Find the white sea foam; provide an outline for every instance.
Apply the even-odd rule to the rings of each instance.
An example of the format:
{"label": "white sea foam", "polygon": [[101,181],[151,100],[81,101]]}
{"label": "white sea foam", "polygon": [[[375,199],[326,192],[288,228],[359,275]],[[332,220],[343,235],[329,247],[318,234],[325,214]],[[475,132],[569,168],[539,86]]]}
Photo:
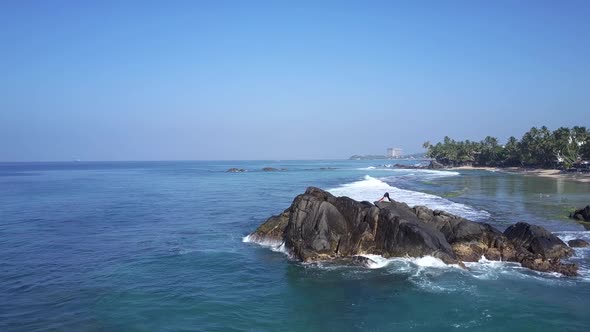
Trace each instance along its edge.
{"label": "white sea foam", "polygon": [[[422,205],[432,209],[440,209],[459,216],[474,220],[480,220],[488,218],[490,216],[488,212],[483,210],[479,210],[464,204],[454,202],[439,196],[420,192],[402,189],[391,186],[383,181],[367,175],[362,180],[342,185],[339,187],[328,190],[332,194],[338,196],[347,196],[356,200],[363,201],[374,201],[380,198],[385,192],[389,192],[390,197],[394,200],[406,203],[411,206]],[[438,171],[428,171],[431,172],[440,172]]]}
{"label": "white sea foam", "polygon": [[507,274],[515,271],[521,269],[520,264],[511,262],[487,260],[483,255],[478,262],[464,262],[465,266],[469,269],[469,274],[474,277],[478,279],[487,280],[495,280],[499,278],[504,274]]}
{"label": "white sea foam", "polygon": [[[590,247],[582,247],[578,248],[574,248],[574,254],[569,260],[574,263],[578,264],[578,273],[581,278],[585,281],[590,281],[590,264],[589,260],[590,256]],[[556,235],[563,241],[567,243],[568,241],[576,239],[581,239],[590,242],[590,231],[560,231],[553,233]]]}
{"label": "white sea foam", "polygon": [[590,231],[559,231],[553,233],[558,236],[561,240],[567,243],[568,241],[576,239],[581,239],[586,241],[590,241]]}
{"label": "white sea foam", "polygon": [[370,263],[368,267],[372,269],[376,269],[385,267],[391,264],[403,263],[400,265],[411,264],[417,267],[437,268],[444,269],[458,267],[455,265],[447,265],[441,260],[432,256],[425,256],[417,258],[413,257],[405,257],[385,258],[379,255],[365,254],[359,256],[368,258],[375,263]]}
{"label": "white sea foam", "polygon": [[414,175],[412,176],[418,175],[422,176],[426,178],[435,178],[455,176],[460,176],[460,172],[452,171],[443,170],[445,171],[438,170],[416,169],[392,168],[388,168],[386,164],[383,168],[371,166],[362,168],[357,168],[357,170],[366,171],[380,171],[401,173],[407,175]]}
{"label": "white sea foam", "polygon": [[279,241],[266,239],[260,240],[254,239],[251,235],[253,234],[250,234],[242,238],[242,242],[247,243],[253,243],[266,247],[270,248],[272,251],[284,253],[288,255],[289,253],[287,249],[286,250],[285,245],[283,241]]}

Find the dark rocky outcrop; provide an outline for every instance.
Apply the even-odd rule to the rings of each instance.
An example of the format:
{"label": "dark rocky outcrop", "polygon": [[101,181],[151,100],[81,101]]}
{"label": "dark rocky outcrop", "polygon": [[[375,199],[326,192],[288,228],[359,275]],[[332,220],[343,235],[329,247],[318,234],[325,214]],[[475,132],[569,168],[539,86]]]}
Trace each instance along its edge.
{"label": "dark rocky outcrop", "polygon": [[349,258],[345,258],[343,262],[347,263],[350,265],[357,266],[370,267],[376,263],[375,261],[367,257],[363,256],[353,256]]}
{"label": "dark rocky outcrop", "polygon": [[432,169],[441,169],[445,167],[444,165],[440,163],[435,160],[432,160],[428,166],[425,168]]}
{"label": "dark rocky outcrop", "polygon": [[569,276],[577,275],[577,266],[574,264],[563,264],[560,259],[568,258],[573,254],[573,250],[557,237],[542,227],[521,222],[507,228],[504,234],[508,239],[512,241],[517,248],[517,260],[525,267],[544,272],[558,272]]}
{"label": "dark rocky outcrop", "polygon": [[262,170],[262,171],[269,172],[285,171],[288,169],[284,168],[278,169],[279,168],[268,167],[264,167]]}
{"label": "dark rocky outcrop", "polygon": [[475,222],[438,210],[431,210],[423,206],[417,206],[413,208],[414,213],[423,221],[434,225],[445,237],[451,245],[458,259],[465,261],[477,261],[483,256],[491,260],[502,260],[507,261],[514,260],[516,256],[515,247],[502,233],[488,224]]}
{"label": "dark rocky outcrop", "polygon": [[245,172],[246,171],[245,169],[237,168],[231,168],[226,171],[226,172],[235,173]]}
{"label": "dark rocky outcrop", "polygon": [[521,223],[509,227],[504,234],[488,224],[475,222],[441,211],[428,209],[422,206],[411,208],[406,204],[397,202],[359,202],[347,197],[336,197],[318,188],[309,187],[305,193],[297,196],[290,207],[281,214],[270,218],[250,235],[250,239],[259,242],[282,242],[295,259],[307,262],[334,260],[347,260],[360,265],[370,264],[360,254],[376,254],[385,257],[420,257],[428,255],[436,257],[449,264],[460,264],[464,261],[478,261],[483,255],[488,259],[518,262],[531,269],[548,272],[553,271],[576,276],[577,266],[573,264],[563,264],[560,259],[570,257],[572,250],[551,233],[538,226]]}
{"label": "dark rocky outcrop", "polygon": [[586,247],[590,246],[590,243],[584,240],[580,239],[576,239],[568,241],[568,245],[573,248]]}
{"label": "dark rocky outcrop", "polygon": [[590,222],[590,205],[587,205],[586,207],[575,211],[571,213],[570,212],[569,218],[575,219],[577,220],[586,222]]}
{"label": "dark rocky outcrop", "polygon": [[521,222],[509,227],[505,230],[504,235],[516,245],[534,254],[546,259],[563,258],[571,256],[573,252],[563,241],[542,227]]}
{"label": "dark rocky outcrop", "polygon": [[290,212],[290,208],[279,215],[270,217],[267,221],[258,227],[255,232],[251,233],[249,236],[250,240],[256,242],[261,242],[280,243],[284,241],[284,232],[287,225],[289,221]]}
{"label": "dark rocky outcrop", "polygon": [[397,168],[400,169],[430,169],[428,170],[435,169],[442,169],[446,167],[446,166],[434,160],[433,160],[427,165],[419,165],[421,164],[415,165],[401,164],[397,163],[391,166],[392,165],[383,165],[383,167]]}

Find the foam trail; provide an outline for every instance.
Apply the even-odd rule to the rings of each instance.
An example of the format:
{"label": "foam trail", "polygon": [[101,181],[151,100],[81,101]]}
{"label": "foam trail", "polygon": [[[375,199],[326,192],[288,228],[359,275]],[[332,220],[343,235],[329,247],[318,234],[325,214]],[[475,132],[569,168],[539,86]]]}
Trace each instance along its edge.
{"label": "foam trail", "polygon": [[456,215],[473,220],[480,220],[489,218],[490,214],[486,211],[478,210],[464,204],[454,202],[439,196],[394,187],[376,178],[366,175],[363,180],[345,184],[339,187],[327,190],[335,196],[347,196],[356,200],[372,202],[382,197],[384,192],[389,192],[391,198],[397,201],[406,203],[411,206],[419,205],[423,205],[431,209],[436,209],[443,210]]}

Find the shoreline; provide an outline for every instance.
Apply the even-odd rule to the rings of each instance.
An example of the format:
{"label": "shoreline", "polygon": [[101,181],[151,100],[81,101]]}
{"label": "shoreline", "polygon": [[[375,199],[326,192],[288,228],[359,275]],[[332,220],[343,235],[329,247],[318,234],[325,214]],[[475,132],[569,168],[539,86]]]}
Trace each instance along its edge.
{"label": "shoreline", "polygon": [[457,167],[452,167],[446,168],[452,170],[482,170],[496,172],[500,172],[518,174],[528,176],[534,176],[543,177],[573,181],[585,183],[590,183],[590,174],[568,173],[563,173],[561,170],[553,169],[521,168],[522,167],[508,167],[504,168],[496,167],[487,167],[465,166],[461,166]]}

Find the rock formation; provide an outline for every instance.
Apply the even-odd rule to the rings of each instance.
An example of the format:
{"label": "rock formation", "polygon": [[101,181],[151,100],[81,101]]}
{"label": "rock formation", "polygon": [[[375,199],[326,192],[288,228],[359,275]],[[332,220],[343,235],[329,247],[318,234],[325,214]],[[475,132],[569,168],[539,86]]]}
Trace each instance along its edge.
{"label": "rock formation", "polygon": [[336,197],[325,191],[310,186],[305,193],[297,196],[290,207],[278,216],[271,217],[249,236],[254,242],[282,243],[295,259],[308,262],[344,259],[357,264],[368,264],[367,260],[356,256],[364,254],[376,254],[385,257],[419,257],[430,255],[438,258],[448,264],[460,264],[464,261],[477,261],[484,255],[487,259],[517,262],[531,269],[547,272],[552,271],[572,276],[577,274],[577,265],[562,263],[561,259],[569,257],[573,251],[554,235],[538,226],[521,223],[511,226],[503,233],[488,224],[474,222],[442,211],[432,210],[422,206],[411,208],[406,204],[397,202],[359,202],[347,197]]}
{"label": "rock formation", "polygon": [[237,168],[231,168],[226,171],[226,172],[235,173],[245,172],[246,171],[245,169]]}
{"label": "rock formation", "polygon": [[271,167],[265,167],[261,170],[267,172],[279,171],[279,169]]}
{"label": "rock formation", "polygon": [[584,240],[580,239],[576,239],[568,241],[568,245],[573,248],[586,247],[590,246],[590,243]]}
{"label": "rock formation", "polygon": [[570,213],[569,217],[580,221],[590,222],[590,205],[587,205],[586,207],[575,211],[571,213]]}

